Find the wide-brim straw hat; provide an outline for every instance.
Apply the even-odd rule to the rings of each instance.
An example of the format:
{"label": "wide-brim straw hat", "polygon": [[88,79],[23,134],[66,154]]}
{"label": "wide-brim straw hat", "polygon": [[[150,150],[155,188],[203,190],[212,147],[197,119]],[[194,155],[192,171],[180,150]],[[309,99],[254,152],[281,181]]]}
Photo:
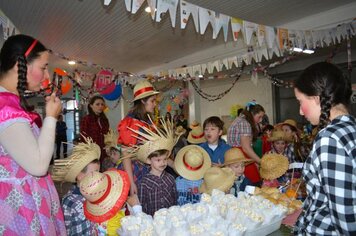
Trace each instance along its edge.
{"label": "wide-brim straw hat", "polygon": [[227,150],[224,155],[224,166],[225,166],[239,162],[244,162],[246,166],[247,165],[253,163],[254,161],[250,159],[247,159],[243,152],[238,148],[232,148],[228,150]]}
{"label": "wide-brim straw hat", "polygon": [[189,128],[192,129],[196,128],[194,127],[200,126],[200,123],[196,120],[192,120],[194,121],[190,124]]}
{"label": "wide-brim straw hat", "polygon": [[121,149],[120,144],[119,146],[117,142],[118,138],[118,133],[114,131],[111,129],[109,129],[108,133],[104,135],[104,141],[105,147],[104,147],[107,152],[110,151],[111,148],[116,148],[119,152]]}
{"label": "wide-brim straw hat", "polygon": [[231,188],[233,184],[236,179],[235,173],[229,168],[211,167],[206,171],[204,175],[204,179],[202,184],[199,188],[199,192],[204,193],[211,194],[212,190],[215,189],[222,190],[220,191],[226,192]]}
{"label": "wide-brim straw hat", "polygon": [[272,154],[267,154],[262,157],[260,165],[260,174],[263,179],[272,180],[278,178],[284,174],[285,174],[289,167],[289,163],[288,158],[283,155],[274,153],[270,153]]}
{"label": "wide-brim straw hat", "polygon": [[51,176],[54,181],[66,182],[70,182],[74,183],[76,182],[76,178],[83,169],[90,163],[95,160],[99,160],[101,153],[100,147],[90,138],[85,138],[86,143],[80,143],[74,146],[72,154],[68,158],[62,159],[58,159],[54,161],[54,165],[52,171]]}
{"label": "wide-brim straw hat", "polygon": [[151,83],[145,80],[138,82],[135,86],[133,92],[134,97],[133,101],[134,101],[147,97],[154,95],[159,94],[159,92],[155,90]]}
{"label": "wide-brim straw hat", "polygon": [[267,138],[269,139],[267,140],[271,142],[278,141],[282,140],[288,142],[292,141],[292,138],[288,136],[287,136],[285,132],[281,130],[276,130],[276,129],[272,131],[272,133],[271,137]]}
{"label": "wide-brim straw hat", "polygon": [[186,129],[183,128],[183,126],[178,126],[175,130],[175,134],[179,136],[184,135],[186,133]]}
{"label": "wide-brim straw hat", "polygon": [[186,179],[191,180],[198,180],[203,178],[204,174],[211,166],[211,160],[209,155],[202,147],[195,145],[188,145],[179,150],[175,158],[174,163],[175,168],[179,175],[180,175]]}
{"label": "wide-brim straw hat", "polygon": [[295,120],[291,119],[287,119],[287,120],[276,125],[275,124],[276,129],[281,129],[283,125],[288,125],[295,129],[296,131],[300,131],[299,130],[297,126],[297,122]]}
{"label": "wide-brim straw hat", "polygon": [[86,218],[93,222],[100,223],[108,220],[114,216],[122,208],[126,201],[129,193],[130,187],[130,183],[128,175],[125,171],[115,169],[111,169],[103,173],[97,172],[92,172],[86,175],[82,180],[79,187],[81,193],[84,197],[86,199],[83,207]]}
{"label": "wide-brim straw hat", "polygon": [[199,125],[197,126],[196,126],[189,132],[188,136],[187,141],[192,144],[199,144],[205,142],[206,142],[206,137],[205,139],[203,128]]}

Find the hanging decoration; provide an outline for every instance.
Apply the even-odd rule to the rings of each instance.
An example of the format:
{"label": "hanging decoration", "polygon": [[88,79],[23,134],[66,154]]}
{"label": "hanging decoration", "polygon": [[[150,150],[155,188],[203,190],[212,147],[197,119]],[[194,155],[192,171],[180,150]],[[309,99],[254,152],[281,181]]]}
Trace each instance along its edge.
{"label": "hanging decoration", "polygon": [[114,91],[108,94],[104,94],[103,96],[106,100],[113,101],[119,99],[122,93],[122,91],[121,84],[119,83],[115,85],[115,87]]}

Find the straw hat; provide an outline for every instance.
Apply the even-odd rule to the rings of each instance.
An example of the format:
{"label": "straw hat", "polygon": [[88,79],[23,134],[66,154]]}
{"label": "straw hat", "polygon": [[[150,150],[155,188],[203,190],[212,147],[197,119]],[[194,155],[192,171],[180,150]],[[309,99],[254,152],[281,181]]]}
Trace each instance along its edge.
{"label": "straw hat", "polygon": [[97,172],[92,172],[85,176],[80,183],[80,191],[86,200],[84,203],[84,213],[87,219],[97,223],[101,223],[107,220],[116,215],[118,211],[122,208],[127,199],[130,188],[130,184],[129,180],[128,175],[125,171],[115,169],[111,169],[103,173]]}
{"label": "straw hat", "polygon": [[243,152],[238,148],[232,148],[228,150],[227,150],[224,155],[224,166],[226,166],[234,163],[241,162],[245,162],[245,166],[246,165],[253,163],[255,161],[246,158]]}
{"label": "straw hat", "polygon": [[192,120],[194,121],[190,124],[189,128],[191,129],[195,129],[194,128],[200,125],[200,123],[196,120]]}
{"label": "straw hat", "polygon": [[157,94],[159,94],[159,92],[155,90],[151,83],[145,80],[138,82],[135,86],[133,92],[134,97],[133,101],[134,101],[150,96]]}
{"label": "straw hat", "polygon": [[298,131],[299,130],[297,126],[297,122],[295,120],[291,119],[288,119],[283,122],[276,125],[276,128],[281,129],[283,125],[288,125],[292,127],[296,130]]}
{"label": "straw hat", "polygon": [[205,138],[203,129],[200,125],[196,125],[198,126],[193,127],[191,131],[189,132],[188,136],[187,141],[192,144],[199,144],[205,142],[206,142],[206,138]]}
{"label": "straw hat", "polygon": [[271,154],[267,154],[262,157],[260,165],[260,174],[263,179],[271,180],[274,179],[278,178],[281,176],[288,170],[289,166],[289,162],[286,156],[279,154],[273,153]]}
{"label": "straw hat", "polygon": [[183,126],[178,126],[175,131],[175,134],[179,136],[184,135],[186,133],[186,129],[183,128]]}
{"label": "straw hat", "polygon": [[174,164],[175,168],[179,175],[189,180],[198,180],[203,178],[204,174],[211,166],[211,160],[209,155],[202,147],[195,145],[188,145],[179,150],[175,158]]}
{"label": "straw hat", "polygon": [[224,192],[228,191],[232,186],[236,178],[236,177],[233,171],[229,168],[211,167],[205,172],[204,176],[204,180],[202,184],[198,190],[202,193],[206,193],[211,194],[212,190],[216,189],[220,190]]}
{"label": "straw hat", "polygon": [[68,158],[55,160],[54,165],[51,176],[54,181],[69,182],[76,183],[76,178],[81,171],[90,163],[96,159],[99,160],[101,153],[100,147],[95,143],[93,141],[90,137],[85,138],[86,143],[80,143],[74,146],[72,154]]}
{"label": "straw hat", "polygon": [[[127,155],[122,158],[135,158],[144,163],[148,163],[147,158],[150,154],[156,151],[164,149],[169,151],[168,157],[170,155],[173,148],[177,142],[179,137],[174,133],[173,128],[173,124],[169,120],[165,121],[164,119],[159,119],[162,125],[162,129],[159,128],[154,124],[149,116],[152,125],[151,126],[152,130],[144,126],[139,125],[141,129],[137,130],[134,130],[129,127],[127,128],[138,135],[134,137],[143,143],[140,145],[134,145],[128,148],[127,151],[128,155]],[[140,130],[144,130],[141,132]]]}
{"label": "straw hat", "polygon": [[269,139],[267,140],[271,142],[278,141],[282,140],[288,142],[292,141],[291,137],[287,136],[284,131],[280,130],[273,130],[272,133],[271,137],[267,138]]}
{"label": "straw hat", "polygon": [[105,147],[104,147],[107,152],[110,151],[111,148],[116,148],[119,152],[121,149],[120,145],[117,144],[118,137],[118,133],[117,133],[111,129],[109,129],[108,133],[104,135],[104,141]]}

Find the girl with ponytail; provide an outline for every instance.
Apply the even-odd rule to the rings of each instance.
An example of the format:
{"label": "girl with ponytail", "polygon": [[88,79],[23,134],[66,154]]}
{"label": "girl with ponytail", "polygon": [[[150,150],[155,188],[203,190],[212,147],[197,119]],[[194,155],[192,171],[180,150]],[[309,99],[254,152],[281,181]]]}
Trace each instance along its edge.
{"label": "girl with ponytail", "polygon": [[48,168],[53,154],[56,122],[57,117],[61,111],[61,101],[53,94],[46,98],[46,114],[41,131],[36,124],[32,115],[27,109],[26,92],[40,92],[42,81],[49,78],[48,67],[49,51],[37,40],[27,35],[17,35],[9,37],[4,43],[0,53],[0,193],[0,209],[5,209],[6,216],[0,219],[1,235],[59,235],[65,235],[65,229],[63,217],[57,192],[48,172]]}
{"label": "girl with ponytail", "polygon": [[304,116],[313,125],[317,125],[319,130],[314,140],[312,149],[305,163],[303,171],[303,176],[307,185],[307,191],[308,195],[304,203],[304,210],[297,222],[295,229],[295,234],[302,235],[356,235],[356,200],[356,180],[355,176],[356,162],[356,120],[349,112],[350,100],[352,92],[350,80],[345,77],[340,69],[334,65],[326,62],[321,62],[312,65],[307,68],[295,82],[294,89],[295,95],[300,104],[300,114]]}

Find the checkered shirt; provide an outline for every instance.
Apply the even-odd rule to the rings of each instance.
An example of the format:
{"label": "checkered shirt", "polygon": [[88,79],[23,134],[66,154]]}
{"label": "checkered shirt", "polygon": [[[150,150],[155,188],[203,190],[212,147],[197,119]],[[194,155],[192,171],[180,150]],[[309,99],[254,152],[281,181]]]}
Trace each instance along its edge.
{"label": "checkered shirt", "polygon": [[62,206],[63,210],[66,229],[68,236],[96,235],[94,224],[88,220],[86,218],[84,214],[83,205],[85,199],[80,192],[78,187],[74,185],[62,199]]}
{"label": "checkered shirt", "polygon": [[253,136],[252,131],[251,125],[249,123],[246,119],[244,115],[241,115],[235,119],[228,130],[227,139],[227,143],[232,147],[241,147],[241,136],[247,136],[251,137],[251,141]]}
{"label": "checkered shirt", "polygon": [[356,235],[356,136],[356,122],[354,117],[347,115],[336,117],[325,129],[320,131],[314,141],[311,153],[305,164],[303,171],[304,178],[307,184],[307,190],[308,196],[303,205],[303,212],[299,218],[293,233],[300,235]]}
{"label": "checkered shirt", "polygon": [[165,171],[159,177],[150,173],[146,174],[142,179],[138,186],[138,196],[141,203],[143,212],[153,216],[156,211],[162,208],[168,208],[174,205],[177,205],[177,196],[176,183],[174,177]]}

